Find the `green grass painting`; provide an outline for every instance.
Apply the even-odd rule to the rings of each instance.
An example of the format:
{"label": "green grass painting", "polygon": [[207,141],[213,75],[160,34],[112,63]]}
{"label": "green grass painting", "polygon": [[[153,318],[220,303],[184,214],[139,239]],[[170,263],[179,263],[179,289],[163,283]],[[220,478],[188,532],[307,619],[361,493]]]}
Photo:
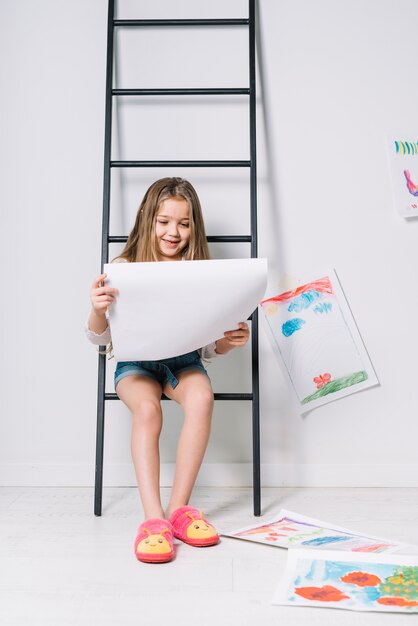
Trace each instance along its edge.
{"label": "green grass painting", "polygon": [[302,404],[306,404],[321,397],[325,396],[331,393],[334,393],[340,390],[362,382],[367,380],[368,376],[367,372],[363,370],[350,375],[338,378],[325,384],[314,393],[306,397],[302,400]]}

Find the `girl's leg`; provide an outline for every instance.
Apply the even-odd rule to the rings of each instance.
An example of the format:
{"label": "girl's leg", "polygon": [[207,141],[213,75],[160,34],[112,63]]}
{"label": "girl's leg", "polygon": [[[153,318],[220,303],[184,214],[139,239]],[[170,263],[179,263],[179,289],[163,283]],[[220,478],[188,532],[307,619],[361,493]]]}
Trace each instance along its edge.
{"label": "girl's leg", "polygon": [[162,427],[162,413],[160,401],[162,392],[161,385],[156,381],[145,376],[135,375],[128,375],[117,383],[117,393],[119,397],[130,410],[132,414],[132,428],[131,449],[138,487],[146,519],[153,517],[165,518],[161,503],[160,494],[160,468],[159,439]]}
{"label": "girl's leg", "polygon": [[211,384],[208,377],[204,374],[196,370],[188,370],[178,375],[179,383],[174,390],[168,384],[164,390],[166,395],[180,404],[184,411],[184,422],[178,444],[176,460],[176,467],[171,496],[166,514],[168,519],[175,509],[188,504],[206,449],[209,438],[214,399]]}

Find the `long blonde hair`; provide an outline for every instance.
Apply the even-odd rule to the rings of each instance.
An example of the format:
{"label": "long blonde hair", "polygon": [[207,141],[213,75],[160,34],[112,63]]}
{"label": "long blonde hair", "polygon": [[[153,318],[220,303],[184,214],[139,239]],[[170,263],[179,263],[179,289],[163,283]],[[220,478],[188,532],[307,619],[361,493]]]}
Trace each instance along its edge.
{"label": "long blonde hair", "polygon": [[188,203],[190,215],[190,236],[189,243],[182,253],[185,260],[202,260],[209,259],[209,254],[201,206],[197,193],[189,181],[178,177],[167,177],[158,180],[151,185],[145,194],[137,213],[135,223],[122,252],[117,258],[124,259],[129,262],[150,262],[159,260],[155,232],[156,218],[162,202],[169,198],[182,198]]}

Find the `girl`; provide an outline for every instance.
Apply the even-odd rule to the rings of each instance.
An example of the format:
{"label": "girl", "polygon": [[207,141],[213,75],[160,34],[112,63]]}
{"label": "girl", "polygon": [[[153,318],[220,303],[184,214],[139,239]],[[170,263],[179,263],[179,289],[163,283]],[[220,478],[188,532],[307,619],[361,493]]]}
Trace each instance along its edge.
{"label": "girl", "polygon": [[[196,508],[187,505],[208,444],[213,406],[213,392],[209,378],[201,360],[226,353],[238,346],[245,346],[249,337],[248,325],[242,321],[236,330],[228,331],[214,343],[193,352],[159,361],[118,362],[114,376],[116,393],[132,413],[132,432],[131,447],[137,482],[146,520],[140,525],[135,542],[135,554],[139,560],[147,562],[167,562],[174,556],[173,536],[191,545],[198,546],[214,545],[220,540],[216,530]],[[199,260],[209,259],[209,254],[200,202],[195,190],[189,182],[180,178],[164,178],[153,183],[146,193],[139,208],[134,226],[128,238],[125,248],[115,262],[133,262]],[[160,473],[159,440],[162,427],[161,393],[181,405],[184,412],[184,422],[178,442],[174,480],[167,510],[163,510],[160,497]],[[110,344],[111,340],[106,311],[116,301],[117,289],[106,286],[106,273],[94,280],[90,294],[92,307],[87,326],[87,337],[97,345]]]}

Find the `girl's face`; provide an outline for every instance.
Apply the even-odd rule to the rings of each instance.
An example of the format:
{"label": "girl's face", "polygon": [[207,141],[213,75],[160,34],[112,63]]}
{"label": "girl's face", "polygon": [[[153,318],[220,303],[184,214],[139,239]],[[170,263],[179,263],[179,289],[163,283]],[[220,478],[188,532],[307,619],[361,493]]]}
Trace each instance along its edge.
{"label": "girl's face", "polygon": [[158,256],[161,261],[181,260],[183,250],[187,247],[190,237],[190,217],[189,206],[186,200],[180,197],[173,197],[162,201],[157,212],[155,230]]}

